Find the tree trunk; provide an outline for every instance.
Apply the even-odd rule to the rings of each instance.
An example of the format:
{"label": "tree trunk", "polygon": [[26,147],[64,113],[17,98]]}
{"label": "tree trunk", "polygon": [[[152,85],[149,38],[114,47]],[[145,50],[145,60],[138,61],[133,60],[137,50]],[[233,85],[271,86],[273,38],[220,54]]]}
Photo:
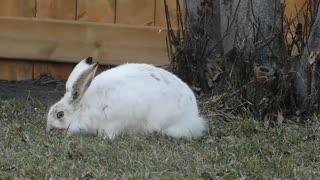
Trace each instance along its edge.
{"label": "tree trunk", "polygon": [[282,44],[281,19],[280,0],[220,0],[221,14],[222,37],[225,37],[223,44],[223,51],[226,53],[230,51],[235,46],[242,48],[247,45],[249,50],[260,56],[256,61],[262,65],[267,65],[274,66],[274,60],[282,59],[283,49]]}
{"label": "tree trunk", "polygon": [[[209,40],[208,45],[208,53],[207,57],[213,60],[215,56],[219,56],[222,52],[221,36],[220,19],[220,6],[219,1],[221,0],[185,0],[186,4],[185,4],[190,17],[193,19],[189,21],[186,21],[186,23],[191,22],[196,23],[202,19],[202,17],[205,22],[205,31],[208,35]],[[207,12],[202,12],[204,8]],[[204,6],[210,6],[208,7],[202,7]],[[206,13],[205,17],[203,17],[205,13]]]}
{"label": "tree trunk", "polygon": [[[241,83],[235,84],[235,88],[244,87],[247,83],[252,82],[250,86],[244,94],[246,99],[253,104],[252,109],[257,118],[264,119],[265,116],[276,108],[274,104],[275,99],[277,70],[281,69],[285,54],[287,54],[285,50],[282,35],[282,25],[280,0],[220,0],[221,16],[222,37],[224,37],[223,46],[224,53],[227,54],[235,50],[237,54],[236,58],[229,59],[226,67],[231,67],[230,73],[231,81]],[[253,81],[252,75],[255,76]]]}
{"label": "tree trunk", "polygon": [[[320,78],[317,73],[318,69],[318,60],[310,66],[308,59],[311,51],[315,51],[320,49],[320,15],[317,16],[310,34],[308,42],[300,61],[297,62],[296,73],[292,70],[293,62],[288,60],[288,54],[285,47],[282,27],[283,25],[281,0],[185,0],[186,15],[185,24],[185,29],[182,40],[178,39],[179,43],[173,43],[178,53],[172,53],[175,60],[180,63],[180,67],[175,69],[182,69],[188,82],[192,86],[199,87],[205,92],[211,92],[206,89],[213,90],[215,85],[206,82],[209,78],[216,80],[222,71],[220,67],[216,66],[215,62],[220,54],[224,55],[222,64],[224,72],[222,81],[227,80],[231,81],[229,89],[239,89],[244,87],[247,91],[241,91],[241,96],[245,96],[255,107],[259,107],[258,112],[262,119],[266,112],[282,109],[286,109],[286,106],[294,104],[293,110],[297,107],[296,103],[300,104],[311,96],[315,96],[317,103],[320,86]],[[313,9],[313,16],[312,23],[318,8]],[[320,0],[312,0],[312,4],[318,4]],[[249,90],[249,82],[255,85]],[[311,100],[309,104],[317,104]],[[320,53],[316,53],[319,60]],[[294,77],[290,76],[293,74],[297,75]],[[288,102],[288,96],[291,100]]]}
{"label": "tree trunk", "polygon": [[[187,77],[189,84],[199,87],[206,92],[213,87],[212,81],[216,79],[220,72],[219,68],[214,69],[210,68],[215,66],[218,60],[221,60],[220,56],[227,53],[235,46],[240,51],[244,50],[247,57],[252,57],[249,64],[243,60],[240,65],[236,64],[239,73],[247,75],[243,70],[249,71],[254,69],[253,62],[263,65],[275,66],[275,62],[279,62],[280,56],[280,41],[282,36],[281,31],[281,21],[280,0],[263,0],[259,1],[249,0],[185,0],[186,17],[185,22],[185,33],[184,41],[186,44],[185,48],[186,62],[194,66],[189,72],[199,74],[192,77]],[[242,79],[242,75],[237,77]]]}
{"label": "tree trunk", "polygon": [[[305,49],[298,65],[297,70],[295,85],[296,93],[300,101],[298,102],[303,103],[311,93],[311,74],[312,74],[311,70],[312,68],[308,61],[309,56],[311,51],[319,51],[320,49],[320,16],[319,13],[314,23],[309,37],[308,44]],[[316,68],[316,72],[320,69]],[[316,97],[312,97],[310,98],[314,98]]]}
{"label": "tree trunk", "polygon": [[[185,0],[185,6],[186,16],[184,22],[185,23],[184,32],[180,31],[177,35],[182,34],[183,38],[169,38],[171,45],[175,46],[172,60],[170,64],[171,70],[180,76],[185,81],[195,89],[201,89],[201,91],[206,93],[210,91],[212,83],[220,73],[220,71],[216,69],[212,69],[212,63],[216,62],[216,57],[220,57],[222,51],[220,25],[220,8],[219,0]],[[171,39],[177,39],[174,43]]]}

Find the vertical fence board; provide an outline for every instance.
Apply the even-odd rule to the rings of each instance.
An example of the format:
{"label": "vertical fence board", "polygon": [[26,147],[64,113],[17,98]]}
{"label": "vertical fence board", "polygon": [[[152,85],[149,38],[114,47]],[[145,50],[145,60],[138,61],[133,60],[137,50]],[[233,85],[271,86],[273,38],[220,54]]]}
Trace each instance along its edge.
{"label": "vertical fence board", "polygon": [[[157,26],[166,27],[166,21],[164,4],[164,0],[156,0],[156,7],[155,22],[155,26]],[[172,24],[173,27],[177,27],[177,22],[176,5],[176,0],[167,0],[167,3],[169,12],[170,20]],[[184,16],[184,5],[183,1],[185,0],[179,0],[182,16],[183,18]]]}
{"label": "vertical fence board", "polygon": [[139,25],[148,26],[152,26],[154,25],[155,1],[153,0],[117,0],[116,11],[116,23],[127,24]]}
{"label": "vertical fence board", "polygon": [[36,12],[35,0],[0,0],[0,16],[11,16],[28,17],[35,17]]}
{"label": "vertical fence board", "polygon": [[100,65],[97,70],[96,73],[96,75],[98,75],[105,71],[106,71],[111,68],[107,66],[104,66]]}
{"label": "vertical fence board", "polygon": [[76,14],[76,7],[77,5],[76,0],[37,0],[37,17],[40,18],[58,19],[71,20],[75,20]]}
{"label": "vertical fence board", "polygon": [[[297,17],[297,12],[300,12],[302,9],[302,12],[307,10],[308,3],[307,1],[306,5],[304,0],[298,0],[300,1],[296,1],[292,2],[286,1],[285,6],[285,17],[293,21],[292,26],[291,24],[290,29],[293,33],[294,34],[295,29],[298,23],[301,23],[304,27],[304,13],[300,13]],[[287,39],[290,44],[292,42],[292,38],[290,34],[288,34]],[[297,48],[295,45],[294,48]]]}
{"label": "vertical fence board", "polygon": [[48,76],[48,64],[46,63],[40,62],[36,62],[34,63],[33,64],[33,79],[39,79],[39,78]]}
{"label": "vertical fence board", "polygon": [[48,64],[48,75],[54,79],[61,80],[67,80],[74,67],[74,64],[55,63],[51,63],[53,64]]}
{"label": "vertical fence board", "polygon": [[115,13],[115,1],[117,0],[78,0],[77,11],[77,20],[84,21],[101,22],[114,23]]}
{"label": "vertical fence board", "polygon": [[[297,1],[289,2],[291,1],[286,1],[285,4],[285,16],[289,18],[289,19],[296,18],[297,12],[299,12],[305,3],[305,1],[303,0],[295,0]],[[303,17],[304,19],[302,12],[299,17],[298,15],[298,17],[299,21],[303,21]],[[304,10],[306,10],[307,4],[306,5],[304,8]]]}
{"label": "vertical fence board", "polygon": [[30,62],[19,61],[13,60],[0,60],[0,80],[28,80],[32,79],[32,63]]}

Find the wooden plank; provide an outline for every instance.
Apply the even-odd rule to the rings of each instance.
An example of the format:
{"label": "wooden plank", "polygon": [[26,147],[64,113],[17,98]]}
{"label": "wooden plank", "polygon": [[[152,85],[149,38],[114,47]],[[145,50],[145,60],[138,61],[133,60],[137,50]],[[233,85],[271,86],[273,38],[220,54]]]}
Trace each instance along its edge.
{"label": "wooden plank", "polygon": [[50,63],[49,65],[48,63],[48,76],[54,78],[52,79],[63,80],[67,80],[74,67],[74,64],[55,63],[54,63]]}
{"label": "wooden plank", "polygon": [[11,60],[1,59],[0,62],[0,80],[28,80],[32,79],[32,63],[30,62],[19,61],[15,60]]}
{"label": "wooden plank", "polygon": [[101,64],[119,64],[129,62],[140,62],[158,65],[168,64],[168,60],[167,55],[165,39],[167,31],[164,29],[160,31],[159,28],[151,27],[142,27],[122,25],[68,21],[31,19],[23,18],[0,17],[0,57],[37,60],[42,61],[48,60],[58,62],[77,62],[82,59],[95,52]]}
{"label": "wooden plank", "polygon": [[71,72],[74,67],[74,64],[58,63],[40,62],[36,62],[34,63],[33,64],[33,79],[37,79],[43,77],[52,77],[53,79],[62,80],[67,80],[67,79]]}
{"label": "wooden plank", "polygon": [[78,0],[77,11],[77,20],[83,21],[100,22],[114,23],[115,17],[115,0]]}
{"label": "wooden plank", "polygon": [[0,16],[11,16],[30,17],[35,17],[36,11],[36,9],[35,0],[0,0]]}
{"label": "wooden plank", "polygon": [[[293,21],[292,25],[289,27],[293,34],[294,34],[296,26],[300,23],[304,26],[304,21],[305,23],[304,17],[304,13],[302,13],[307,10],[308,2],[307,3],[304,1],[300,0],[298,1],[291,2],[287,1],[285,3],[285,10],[284,14],[287,19],[288,17],[288,20]],[[290,44],[292,42],[292,38],[290,34],[288,34],[287,39]],[[299,16],[297,16],[297,12],[298,14],[301,10],[302,12]]]}
{"label": "wooden plank", "polygon": [[[76,64],[77,63],[71,63],[73,64],[67,63],[69,64],[63,63],[43,63],[47,65],[48,69],[47,76],[54,78],[52,79],[61,80],[67,80],[69,76]],[[97,75],[108,69],[106,66],[100,65],[97,70],[96,75]]]}
{"label": "wooden plank", "polygon": [[[305,3],[305,0],[294,0],[296,1],[291,2],[293,1],[285,1],[285,16],[290,19],[293,18],[295,18],[298,11],[299,12],[303,7]],[[301,23],[303,18],[303,13],[301,13],[301,14],[298,18]],[[307,3],[304,8],[304,11],[307,7]]]}
{"label": "wooden plank", "polygon": [[155,1],[153,0],[117,0],[116,11],[116,23],[123,24],[139,25],[148,26],[154,26]]}
{"label": "wooden plank", "polygon": [[[58,80],[67,80],[69,76],[76,64],[77,63],[67,63],[69,64],[64,63],[60,63],[44,62],[34,62],[33,65],[33,79],[38,79],[42,77],[51,77]],[[109,67],[105,65],[100,65],[97,70],[96,75],[97,75],[106,70],[110,68]]]}
{"label": "wooden plank", "polygon": [[75,20],[76,16],[76,7],[77,3],[75,2],[78,0],[37,0],[37,17],[40,18],[58,19],[71,20]]}
{"label": "wooden plank", "polygon": [[40,62],[34,62],[33,65],[33,79],[38,79],[42,77],[46,77],[49,76],[48,69],[48,63]]}
{"label": "wooden plank", "polygon": [[[60,80],[67,80],[75,65],[75,63],[67,63],[69,64],[63,63],[38,62],[31,62],[15,60],[0,60],[0,80],[23,80],[38,79],[42,77],[52,77],[53,79]],[[96,76],[97,75],[106,70],[110,68],[109,67],[101,64],[97,70]]]}
{"label": "wooden plank", "polygon": [[[155,26],[167,27],[166,22],[165,11],[164,4],[164,0],[156,0],[156,5],[155,22]],[[176,5],[176,0],[167,0],[167,3],[169,12],[170,20],[172,24],[173,27],[177,27],[177,22]],[[183,18],[184,16],[184,0],[179,0],[182,16]]]}
{"label": "wooden plank", "polygon": [[98,70],[97,68],[96,75],[97,75],[111,68],[112,67],[110,67],[103,65],[99,65]]}

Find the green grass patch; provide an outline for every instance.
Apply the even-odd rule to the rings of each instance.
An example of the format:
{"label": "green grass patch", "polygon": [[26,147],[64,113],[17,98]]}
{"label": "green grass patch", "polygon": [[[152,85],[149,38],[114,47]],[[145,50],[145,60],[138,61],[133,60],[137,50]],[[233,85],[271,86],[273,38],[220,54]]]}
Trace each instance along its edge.
{"label": "green grass patch", "polygon": [[29,178],[33,179],[64,178],[80,178],[84,179],[99,178],[141,179],[146,178],[175,179],[194,179],[198,178],[209,179],[272,179],[276,178],[295,179],[305,179],[310,178],[315,179],[320,177],[320,135],[319,131],[320,123],[316,115],[310,123],[300,124],[287,120],[281,126],[265,127],[264,123],[256,121],[245,116],[218,115],[203,104],[202,112],[206,115],[210,125],[208,135],[198,140],[175,139],[158,135],[148,136],[129,136],[117,137],[114,141],[92,136],[54,136],[49,139],[45,133],[47,106],[38,102],[0,101],[0,179]]}

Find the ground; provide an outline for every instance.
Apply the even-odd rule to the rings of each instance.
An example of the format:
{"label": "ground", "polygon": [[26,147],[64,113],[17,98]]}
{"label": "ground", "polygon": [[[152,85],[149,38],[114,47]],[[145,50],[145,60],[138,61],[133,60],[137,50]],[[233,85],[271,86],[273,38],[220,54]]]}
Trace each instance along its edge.
{"label": "ground", "polygon": [[46,115],[49,106],[63,95],[64,83],[59,81],[52,81],[48,78],[37,81],[13,82],[0,82],[0,179],[28,178],[35,179],[79,178],[84,179],[100,178],[139,179],[145,178],[160,179],[194,179],[198,178],[205,179],[294,179],[315,179],[320,177],[320,134],[319,130],[320,124],[318,116],[298,122],[286,119],[281,125],[267,126],[261,122],[249,118],[246,114],[232,115],[217,109],[218,105],[207,98],[199,100],[202,115],[209,121],[209,130],[207,135],[201,139],[193,140],[175,139],[158,135],[128,137],[130,136],[117,137],[114,141],[92,136],[54,136],[49,138],[45,133]]}
{"label": "ground", "polygon": [[37,80],[21,81],[0,81],[0,99],[2,100],[6,100],[15,99],[21,101],[29,101],[33,99],[41,102],[46,104],[50,104],[59,99],[63,96],[65,88],[64,82],[63,81],[53,80],[49,78],[42,78]]}

